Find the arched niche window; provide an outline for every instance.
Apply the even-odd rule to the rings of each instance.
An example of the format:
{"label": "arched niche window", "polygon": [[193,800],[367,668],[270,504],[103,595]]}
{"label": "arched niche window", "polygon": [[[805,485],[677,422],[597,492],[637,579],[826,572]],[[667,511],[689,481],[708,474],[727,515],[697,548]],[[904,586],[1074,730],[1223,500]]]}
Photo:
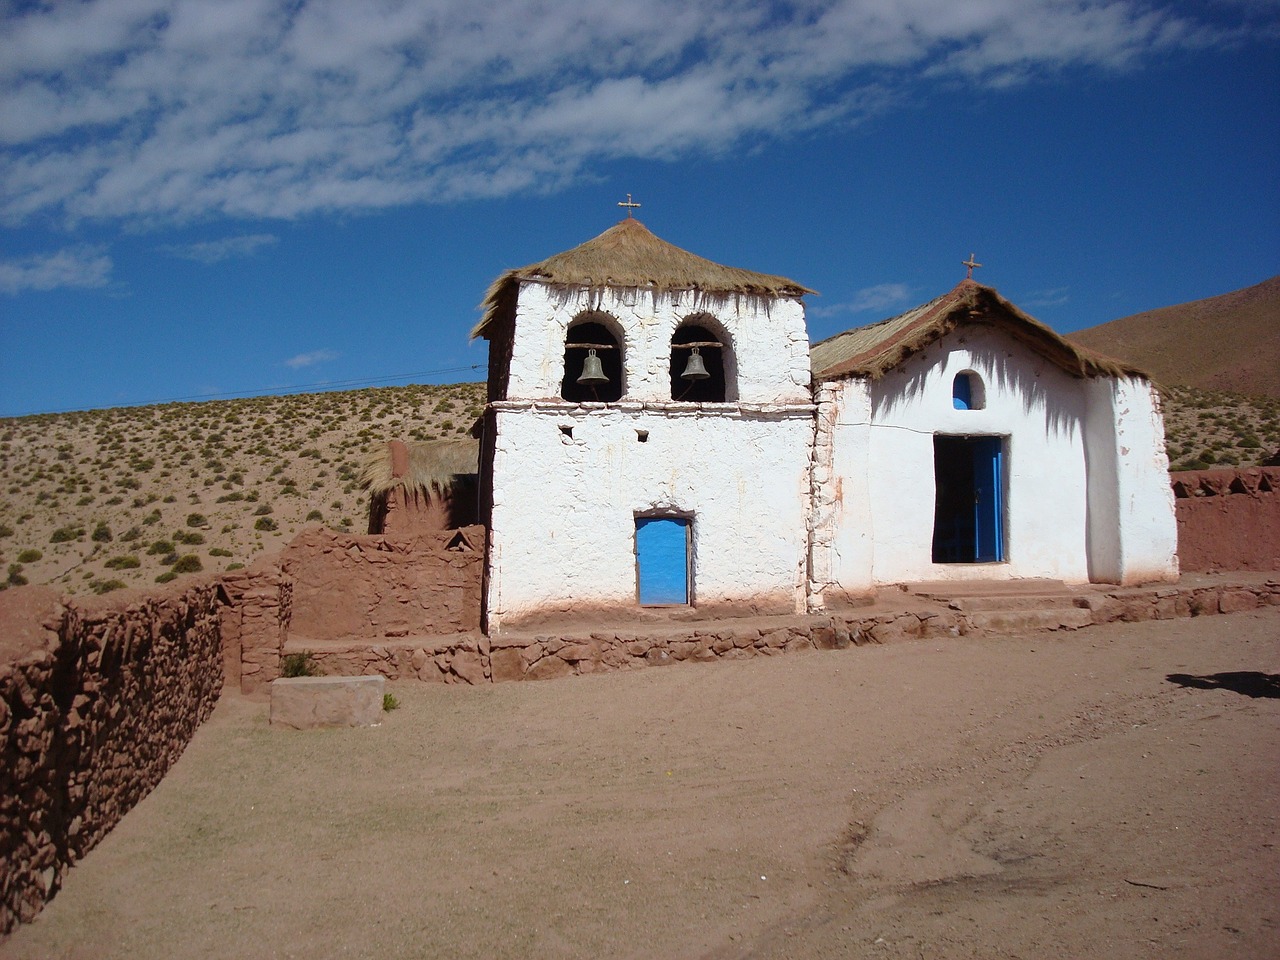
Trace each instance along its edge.
{"label": "arched niche window", "polygon": [[726,375],[731,359],[725,337],[714,332],[707,326],[695,322],[686,324],[677,329],[672,338],[670,370],[671,396],[673,400],[692,402],[723,402],[729,398],[729,386]]}
{"label": "arched niche window", "polygon": [[623,351],[620,338],[602,321],[604,317],[594,315],[599,319],[587,319],[576,321],[570,326],[566,336],[564,363],[564,377],[561,390],[562,399],[573,402],[612,402],[620,399],[623,391]]}
{"label": "arched niche window", "polygon": [[985,408],[985,391],[983,383],[979,375],[972,371],[965,371],[956,375],[953,384],[953,408],[960,410],[980,410]]}

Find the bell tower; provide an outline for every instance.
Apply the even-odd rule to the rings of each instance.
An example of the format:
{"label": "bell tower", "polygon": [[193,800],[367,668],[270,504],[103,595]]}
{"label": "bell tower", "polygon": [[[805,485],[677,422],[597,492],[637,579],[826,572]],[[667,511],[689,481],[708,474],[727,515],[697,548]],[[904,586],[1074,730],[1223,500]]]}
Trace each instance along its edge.
{"label": "bell tower", "polygon": [[472,334],[490,341],[490,372],[481,468],[482,504],[489,528],[485,606],[489,632],[588,610],[608,611],[612,619],[696,608],[701,614],[803,611],[808,473],[813,411],[803,296],[811,291],[789,279],[716,264],[657,238],[631,213],[638,205],[627,199],[628,218],[576,248],[498,277],[485,300],[483,318]]}

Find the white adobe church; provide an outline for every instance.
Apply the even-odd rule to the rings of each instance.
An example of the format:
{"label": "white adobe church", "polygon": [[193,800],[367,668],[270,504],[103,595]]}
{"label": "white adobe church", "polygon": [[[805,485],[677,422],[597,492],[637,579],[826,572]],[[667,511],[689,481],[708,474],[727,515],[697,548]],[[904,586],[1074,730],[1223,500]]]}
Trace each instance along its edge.
{"label": "white adobe church", "polygon": [[813,613],[859,600],[881,585],[925,581],[1048,578],[1072,582],[1132,583],[1177,578],[1176,529],[1157,393],[1142,373],[1081,350],[972,279],[907,314],[809,345],[802,298],[813,291],[788,279],[720,265],[667,244],[630,216],[598,237],[539,263],[506,272],[491,286],[475,335],[489,340],[489,378],[479,474],[481,519],[488,527],[485,612],[489,632],[556,613],[692,606],[700,614]]}

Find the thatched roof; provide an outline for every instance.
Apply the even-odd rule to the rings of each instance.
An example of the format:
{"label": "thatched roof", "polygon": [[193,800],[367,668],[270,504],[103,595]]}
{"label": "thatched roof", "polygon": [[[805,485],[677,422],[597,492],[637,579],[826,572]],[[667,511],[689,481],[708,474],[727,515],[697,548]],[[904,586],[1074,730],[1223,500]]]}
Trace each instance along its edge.
{"label": "thatched roof", "polygon": [[811,346],[811,367],[815,380],[852,376],[877,378],[961,325],[987,325],[997,327],[1075,377],[1146,375],[1139,369],[1073,345],[1044,324],[1027,315],[992,289],[967,278],[949,293],[896,317],[842,333]]}
{"label": "thatched roof", "polygon": [[562,288],[602,289],[607,288],[640,289],[669,292],[691,290],[714,296],[798,297],[815,292],[787,278],[725,266],[688,252],[656,237],[637,219],[624,219],[604,233],[574,248],[527,267],[506,271],[492,284],[481,306],[485,315],[472,332],[472,337],[486,337],[497,318],[514,309],[514,295],[521,281],[535,281]]}
{"label": "thatched roof", "polygon": [[397,486],[420,491],[429,496],[448,491],[458,476],[475,475],[478,471],[479,443],[473,438],[460,438],[406,443],[392,441],[376,449],[366,457],[359,479],[362,485],[373,494],[385,493]]}

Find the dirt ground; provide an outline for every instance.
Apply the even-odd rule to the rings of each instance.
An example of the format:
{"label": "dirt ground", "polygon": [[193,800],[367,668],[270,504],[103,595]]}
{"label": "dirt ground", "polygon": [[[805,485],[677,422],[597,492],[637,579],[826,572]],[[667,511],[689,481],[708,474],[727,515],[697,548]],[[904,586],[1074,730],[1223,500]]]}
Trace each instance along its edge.
{"label": "dirt ground", "polygon": [[1260,958],[1280,955],[1280,806],[1280,607],[1256,612],[1001,639],[930,641],[482,688],[397,684],[401,706],[379,728],[300,733],[269,729],[266,704],[227,696],[166,780],[79,866],[41,917],[0,945],[2,958],[624,957],[629,958]]}

